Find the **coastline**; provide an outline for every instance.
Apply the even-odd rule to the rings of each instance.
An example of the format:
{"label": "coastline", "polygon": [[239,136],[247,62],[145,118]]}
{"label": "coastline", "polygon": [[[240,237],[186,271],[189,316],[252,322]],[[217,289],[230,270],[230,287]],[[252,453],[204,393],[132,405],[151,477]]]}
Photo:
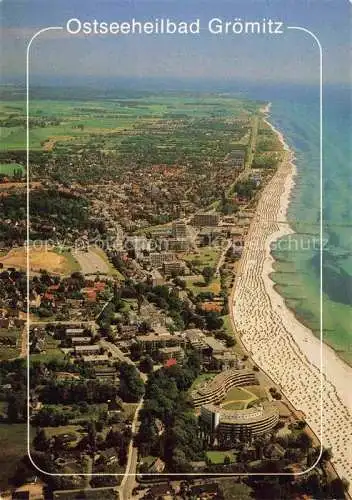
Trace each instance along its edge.
{"label": "coastline", "polygon": [[[307,423],[322,442],[324,447],[332,447],[333,455],[333,463],[339,475],[351,480],[352,476],[349,449],[350,445],[344,437],[352,434],[352,420],[350,411],[352,404],[345,378],[352,374],[352,368],[341,360],[332,348],[325,344],[321,345],[320,340],[306,326],[299,322],[293,311],[286,306],[284,298],[276,291],[275,285],[270,276],[273,271],[274,259],[271,254],[271,244],[280,238],[294,232],[288,223],[277,223],[276,220],[285,221],[296,172],[293,153],[286,143],[282,133],[268,121],[270,104],[260,110],[266,114],[266,121],[279,138],[286,152],[286,159],[282,161],[275,174],[263,191],[257,207],[256,216],[251,225],[247,238],[234,288],[232,310],[234,325],[241,337],[241,341],[256,363],[280,386],[283,393],[295,408],[305,413]],[[323,404],[321,409],[320,358],[322,348],[323,362]],[[323,417],[323,424],[321,430],[321,413]],[[253,311],[250,318],[247,310]]]}

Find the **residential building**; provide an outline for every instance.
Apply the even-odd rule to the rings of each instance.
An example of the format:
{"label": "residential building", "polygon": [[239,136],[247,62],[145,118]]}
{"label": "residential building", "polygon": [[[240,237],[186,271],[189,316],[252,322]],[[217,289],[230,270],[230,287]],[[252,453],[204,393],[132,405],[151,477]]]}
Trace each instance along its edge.
{"label": "residential building", "polygon": [[98,366],[94,368],[94,372],[95,376],[98,380],[104,381],[108,381],[116,384],[119,380],[119,379],[116,367],[111,366]]}
{"label": "residential building", "polygon": [[224,353],[227,349],[221,342],[213,337],[209,336],[204,336],[204,341],[207,345],[210,351],[210,355],[220,354]]}
{"label": "residential building", "polygon": [[82,328],[66,328],[65,333],[66,337],[75,337],[84,336],[84,329]]}
{"label": "residential building", "polygon": [[193,217],[192,223],[194,226],[201,227],[214,227],[219,225],[220,219],[220,215],[215,213],[198,213],[200,214],[195,214]]}
{"label": "residential building", "polygon": [[172,228],[173,236],[177,239],[183,239],[187,237],[187,227],[186,223],[182,222],[174,222],[172,226]]}
{"label": "residential building", "polygon": [[175,254],[170,252],[151,252],[149,258],[150,256],[150,262],[151,266],[157,268],[162,267],[163,263],[166,262],[175,260]]}
{"label": "residential building", "polygon": [[88,336],[82,336],[78,337],[72,337],[71,340],[73,346],[76,346],[89,345],[92,339]]}
{"label": "residential building", "polygon": [[192,348],[198,351],[202,351],[208,347],[208,346],[205,341],[205,336],[203,332],[199,329],[190,329],[185,331],[184,330],[184,334],[186,338],[186,339],[190,344]]}
{"label": "residential building", "polygon": [[229,158],[234,166],[240,168],[244,168],[245,164],[245,158],[246,154],[245,150],[234,150],[229,154]]}
{"label": "residential building", "polygon": [[179,274],[183,271],[184,267],[184,262],[179,260],[173,260],[175,261],[171,261],[165,262],[163,264],[163,271],[165,275]]}
{"label": "residential building", "polygon": [[137,341],[141,343],[144,350],[148,352],[162,348],[171,346],[180,345],[183,343],[183,338],[179,335],[163,334],[159,335],[152,333],[148,335],[138,336]]}
{"label": "residential building", "polygon": [[183,238],[184,239],[169,238],[171,239],[165,240],[165,241],[167,245],[167,249],[172,251],[179,252],[184,252],[188,250],[190,246],[190,244],[188,240]]}
{"label": "residential building", "polygon": [[162,362],[163,361],[173,358],[174,358],[178,361],[182,360],[184,356],[184,350],[179,346],[169,346],[171,347],[166,347],[159,349],[159,354]]}
{"label": "residential building", "polygon": [[255,385],[259,383],[253,371],[245,369],[241,370],[233,369],[229,369],[217,375],[212,379],[204,384],[197,387],[192,391],[191,396],[193,401],[193,405],[197,407],[212,403],[215,404],[220,403],[228,391],[233,387],[240,387],[248,385]]}
{"label": "residential building", "polygon": [[89,355],[96,354],[100,353],[101,349],[101,346],[97,344],[93,344],[95,345],[76,345],[74,349],[76,355]]}
{"label": "residential building", "polygon": [[150,276],[151,277],[152,285],[154,286],[163,285],[165,282],[165,280],[161,273],[156,269],[153,269]]}
{"label": "residential building", "polygon": [[110,358],[105,354],[99,354],[95,355],[84,355],[82,358],[83,362],[86,364],[102,365],[106,365],[110,363]]}
{"label": "residential building", "polygon": [[241,369],[245,366],[241,359],[237,357],[237,355],[229,351],[225,351],[225,352],[212,355],[212,359],[211,363],[214,369],[221,371],[226,370],[230,368]]}

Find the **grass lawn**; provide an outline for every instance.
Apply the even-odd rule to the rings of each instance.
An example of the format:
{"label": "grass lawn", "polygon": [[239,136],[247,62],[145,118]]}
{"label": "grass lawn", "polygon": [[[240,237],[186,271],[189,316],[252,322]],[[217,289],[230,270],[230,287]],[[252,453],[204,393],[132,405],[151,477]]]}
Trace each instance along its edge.
{"label": "grass lawn", "polygon": [[123,417],[126,419],[131,418],[129,419],[133,419],[138,403],[122,403],[123,411]]}
{"label": "grass lawn", "polygon": [[[60,436],[66,434],[75,434],[75,440],[72,440],[68,446],[69,448],[76,446],[78,442],[85,433],[82,427],[78,425],[65,425],[67,426],[49,427],[44,427],[44,429],[47,434],[49,438],[56,436]],[[34,438],[36,431],[33,428],[32,434],[32,438]]]}
{"label": "grass lawn", "polygon": [[203,275],[198,275],[190,278],[186,278],[186,285],[188,289],[192,290],[194,294],[198,294],[202,292],[211,292],[215,294],[215,295],[219,294],[220,290],[221,290],[220,279],[216,277],[211,281],[209,285],[205,285]]}
{"label": "grass lawn", "polygon": [[227,392],[226,397],[222,405],[223,408],[229,410],[244,409],[248,407],[248,405],[252,403],[258,399],[257,396],[247,389],[240,387],[234,387]]}
{"label": "grass lawn", "polygon": [[6,489],[8,485],[8,478],[12,477],[15,471],[17,465],[21,459],[26,454],[27,444],[27,427],[25,423],[17,424],[12,424],[0,423],[0,447],[1,451],[0,464],[0,489]]}
{"label": "grass lawn", "polygon": [[159,457],[153,456],[149,456],[151,455],[144,457],[142,459],[143,464],[147,464],[149,466]]}
{"label": "grass lawn", "polygon": [[231,321],[229,315],[223,315],[222,318],[224,322],[223,326],[227,333],[231,335],[232,336],[234,335],[234,331],[233,330]]}
{"label": "grass lawn", "polygon": [[80,272],[81,268],[79,264],[71,252],[67,250],[63,250],[59,248],[54,248],[53,251],[59,255],[63,256],[65,259],[65,268],[63,271],[67,273]]}
{"label": "grass lawn", "polygon": [[42,361],[43,363],[47,363],[52,360],[54,359],[63,360],[65,356],[61,349],[55,348],[57,349],[46,349],[46,351],[42,353],[35,354],[31,354],[30,356],[30,360],[33,361]]}
{"label": "grass lawn", "polygon": [[246,402],[240,401],[234,401],[223,404],[222,407],[226,410],[242,410],[246,409],[247,405]]}
{"label": "grass lawn", "polygon": [[227,455],[230,459],[231,463],[235,463],[235,458],[233,454],[229,451],[207,451],[206,454],[208,458],[212,463],[213,464],[223,464],[225,458]]}
{"label": "grass lawn", "polygon": [[53,339],[50,335],[46,335],[44,350],[42,353],[34,354],[30,354],[30,361],[38,361],[47,362],[53,359],[57,359],[62,360],[65,358],[65,355],[59,347],[60,341]]}
{"label": "grass lawn", "polygon": [[194,381],[191,386],[190,390],[192,390],[196,389],[199,385],[204,383],[209,380],[213,379],[216,375],[217,373],[215,372],[213,373],[203,373],[198,376]]}
{"label": "grass lawn", "polygon": [[15,347],[11,347],[2,345],[0,345],[0,361],[2,361],[12,359],[18,357],[20,353],[20,348]]}
{"label": "grass lawn", "polygon": [[17,163],[0,163],[0,174],[2,174],[6,175],[10,177],[13,176],[15,170],[22,170],[20,171],[24,172],[24,167],[21,165]]}
{"label": "grass lawn", "polygon": [[115,276],[120,279],[123,280],[125,279],[121,272],[116,269],[111,263],[108,258],[106,254],[101,248],[97,247],[95,249],[94,247],[94,252],[101,257],[108,266],[109,268],[109,275]]}
{"label": "grass lawn", "polygon": [[211,267],[215,268],[218,262],[221,252],[221,248],[215,247],[206,246],[206,247],[199,247],[197,253],[191,253],[183,256],[183,259],[187,262],[191,262],[195,264],[201,271],[205,267]]}

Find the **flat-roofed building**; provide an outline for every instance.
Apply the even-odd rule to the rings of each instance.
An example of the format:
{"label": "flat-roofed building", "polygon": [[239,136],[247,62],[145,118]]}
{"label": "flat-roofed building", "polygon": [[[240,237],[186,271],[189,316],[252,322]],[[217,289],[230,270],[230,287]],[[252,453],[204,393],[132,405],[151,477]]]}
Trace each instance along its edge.
{"label": "flat-roofed building", "polygon": [[173,261],[164,262],[163,265],[163,271],[165,275],[178,274],[182,272],[184,268],[184,264],[183,261],[177,260]]}
{"label": "flat-roofed building", "polygon": [[82,328],[66,328],[65,333],[66,337],[77,337],[84,336],[84,329]]}
{"label": "flat-roofed building", "polygon": [[194,406],[197,407],[212,403],[216,404],[221,402],[229,390],[233,387],[240,387],[248,385],[257,385],[258,381],[253,371],[244,369],[240,370],[234,369],[228,369],[215,376],[214,378],[199,386],[194,389],[191,394]]}
{"label": "flat-roofed building", "polygon": [[96,344],[92,345],[79,345],[75,346],[74,350],[76,355],[83,355],[88,354],[88,355],[100,353],[101,347],[100,345]]}
{"label": "flat-roofed building", "polygon": [[133,338],[137,335],[138,335],[139,330],[138,325],[121,325],[119,328],[119,334],[120,338],[125,339],[129,339]]}
{"label": "flat-roofed building", "polygon": [[127,250],[131,249],[135,250],[135,252],[139,253],[145,251],[151,251],[152,247],[152,240],[145,238],[147,237],[139,236],[128,236],[125,240],[125,249],[128,249]]}
{"label": "flat-roofed building", "polygon": [[85,364],[104,365],[108,365],[110,362],[110,358],[105,354],[97,354],[95,355],[85,355],[81,358]]}
{"label": "flat-roofed building", "polygon": [[180,335],[162,334],[159,335],[154,333],[147,335],[139,336],[137,339],[138,342],[142,344],[143,349],[147,352],[149,352],[165,347],[169,347],[183,344],[183,339]]}
{"label": "flat-roofed building", "polygon": [[234,167],[243,168],[245,165],[245,160],[246,154],[245,150],[234,150],[230,152],[229,157]]}
{"label": "flat-roofed building", "polygon": [[244,436],[253,437],[261,435],[271,431],[279,421],[279,414],[276,408],[268,402],[264,402],[242,410],[232,410],[223,408],[213,404],[204,405],[201,409],[201,419],[211,427],[212,432],[216,431],[220,443],[226,442]]}
{"label": "flat-roofed building", "polygon": [[164,361],[173,358],[177,360],[177,361],[181,361],[184,357],[184,353],[183,349],[179,346],[169,346],[171,347],[166,347],[159,349],[159,354],[161,358],[161,361]]}
{"label": "flat-roofed building", "polygon": [[98,380],[105,381],[109,381],[115,384],[119,381],[119,377],[118,376],[116,367],[112,366],[95,366],[94,371],[95,376]]}
{"label": "flat-roofed building", "polygon": [[150,274],[151,279],[153,287],[154,286],[163,285],[165,282],[165,280],[161,273],[156,269],[153,269]]}
{"label": "flat-roofed building", "polygon": [[227,349],[221,342],[213,337],[209,336],[205,336],[204,341],[207,345],[211,351],[211,355],[224,353]]}
{"label": "flat-roofed building", "polygon": [[189,240],[185,239],[178,239],[172,238],[167,240],[166,239],[167,248],[172,251],[179,252],[183,252],[188,250],[190,246]]}
{"label": "flat-roofed building", "polygon": [[90,344],[91,340],[92,340],[91,337],[87,336],[82,336],[78,337],[72,337],[71,340],[73,346],[86,345]]}
{"label": "flat-roofed building", "polygon": [[201,351],[208,348],[208,346],[205,341],[205,336],[203,332],[199,329],[194,328],[196,329],[190,329],[185,331],[184,333],[185,337],[193,349],[200,351]]}
{"label": "flat-roofed building", "polygon": [[170,252],[151,252],[149,258],[150,256],[150,262],[151,266],[157,268],[162,267],[163,263],[166,262],[175,260],[175,254]]}
{"label": "flat-roofed building", "polygon": [[212,365],[215,370],[225,370],[231,368],[240,369],[244,368],[244,364],[242,360],[234,353],[229,351],[225,351],[225,352],[212,355]]}
{"label": "flat-roofed building", "polygon": [[214,227],[219,225],[220,219],[220,215],[215,213],[201,213],[193,215],[192,223],[194,226],[201,227]]}
{"label": "flat-roofed building", "polygon": [[173,236],[178,239],[187,238],[187,227],[186,223],[182,222],[175,222],[174,224],[173,222],[172,228]]}

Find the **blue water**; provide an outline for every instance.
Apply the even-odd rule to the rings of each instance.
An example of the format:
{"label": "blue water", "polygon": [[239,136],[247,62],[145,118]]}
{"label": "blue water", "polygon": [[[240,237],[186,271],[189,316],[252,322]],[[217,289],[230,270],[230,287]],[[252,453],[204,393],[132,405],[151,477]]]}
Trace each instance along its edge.
{"label": "blue water", "polygon": [[[300,86],[280,87],[271,86],[258,88],[254,86],[246,92],[249,97],[272,101],[270,121],[283,132],[286,140],[296,155],[297,177],[288,214],[292,226],[298,234],[294,237],[284,240],[280,250],[273,251],[277,261],[273,277],[279,292],[284,296],[289,307],[293,309],[301,321],[311,328],[317,336],[320,331],[320,258],[319,231],[320,207],[319,184],[320,180],[319,149],[319,92],[317,87],[304,87]],[[324,87],[323,121],[323,234],[324,242],[322,276],[323,296],[323,339],[332,346],[345,361],[352,363],[352,278],[352,214],[350,201],[352,184],[351,167],[352,151],[351,128],[351,96],[348,89],[339,87]]]}

